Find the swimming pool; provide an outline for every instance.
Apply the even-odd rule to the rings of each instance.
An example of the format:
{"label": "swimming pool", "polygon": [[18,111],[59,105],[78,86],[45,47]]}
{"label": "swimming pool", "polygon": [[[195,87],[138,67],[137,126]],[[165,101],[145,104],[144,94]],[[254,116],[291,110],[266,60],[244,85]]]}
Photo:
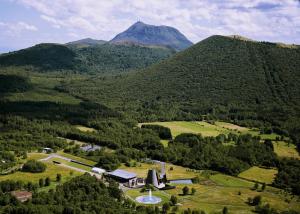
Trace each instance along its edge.
{"label": "swimming pool", "polygon": [[192,184],[193,183],[191,179],[177,179],[175,180],[171,180],[168,182],[175,184]]}

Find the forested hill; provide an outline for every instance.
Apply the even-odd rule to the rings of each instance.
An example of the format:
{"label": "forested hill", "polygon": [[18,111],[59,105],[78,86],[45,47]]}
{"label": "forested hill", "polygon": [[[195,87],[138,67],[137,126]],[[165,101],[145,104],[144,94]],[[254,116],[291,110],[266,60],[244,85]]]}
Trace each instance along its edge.
{"label": "forested hill", "polygon": [[149,47],[144,47],[136,45],[116,45],[112,44],[92,45],[80,45],[76,43],[72,45],[48,44],[41,44],[25,49],[18,51],[0,55],[0,66],[31,66],[42,72],[62,70],[67,70],[72,72],[95,73],[105,73],[120,72],[142,68],[146,67],[163,59],[170,57],[174,52],[173,50],[167,48]]}
{"label": "forested hill", "polygon": [[100,40],[98,40],[89,38],[85,38],[85,39],[78,40],[66,43],[66,45],[72,46],[71,45],[87,46],[91,46],[104,44],[108,41]]}
{"label": "forested hill", "polygon": [[146,100],[158,98],[168,100],[172,99],[178,102],[207,102],[217,104],[227,104],[231,103],[250,104],[260,104],[267,105],[273,103],[277,105],[289,104],[290,105],[296,105],[300,104],[300,48],[283,48],[275,44],[271,43],[244,41],[227,37],[219,36],[212,36],[193,46],[185,51],[178,54],[168,60],[153,66],[145,71],[135,74],[124,80],[124,86],[129,96],[139,97]]}
{"label": "forested hill", "polygon": [[[78,95],[92,97],[95,92],[91,84],[97,84],[97,94],[92,99],[98,99],[112,106],[121,107],[126,111],[130,110],[143,120],[199,119],[201,115],[208,114],[213,117],[219,115],[234,120],[253,120],[260,119],[264,121],[271,120],[289,121],[289,119],[300,118],[298,107],[300,103],[300,48],[283,47],[272,43],[247,41],[223,36],[212,36],[162,62],[152,66],[143,71],[137,72],[122,78],[113,78],[105,81],[81,82],[77,84],[66,86],[67,90]],[[275,117],[269,116],[270,111]]]}

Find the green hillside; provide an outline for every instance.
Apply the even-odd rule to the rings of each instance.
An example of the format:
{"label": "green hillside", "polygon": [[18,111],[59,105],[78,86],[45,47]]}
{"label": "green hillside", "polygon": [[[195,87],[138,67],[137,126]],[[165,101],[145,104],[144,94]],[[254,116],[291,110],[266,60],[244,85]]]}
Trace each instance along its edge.
{"label": "green hillside", "polygon": [[76,65],[77,69],[81,71],[102,73],[109,72],[117,72],[130,70],[135,69],[144,68],[150,65],[160,61],[171,56],[174,52],[173,50],[165,48],[154,47],[152,48],[148,47],[144,47],[136,45],[124,45],[104,44],[102,45],[93,46],[85,48],[74,49],[72,50],[76,53],[77,59],[81,62]]}
{"label": "green hillside", "polygon": [[0,55],[0,66],[26,66],[31,70],[33,69],[41,72],[45,72],[61,70],[71,71],[73,73],[91,73],[120,72],[134,69],[143,68],[170,56],[175,52],[172,50],[167,48],[149,47],[144,47],[136,45],[120,45],[108,44],[88,46],[49,44],[40,44],[29,48],[14,52]]}
{"label": "green hillside", "polygon": [[288,127],[292,123],[295,128],[299,117],[300,91],[300,48],[285,48],[272,43],[245,41],[228,37],[218,36],[212,36],[164,61],[142,71],[133,73],[129,75],[109,78],[105,80],[101,78],[92,80],[88,78],[61,86],[62,90],[68,91],[72,94],[100,101],[110,106],[115,107],[123,111],[130,112],[142,121],[167,120],[184,120],[199,119],[203,115],[209,114],[211,118],[217,117],[223,119],[255,123],[259,125],[257,121],[264,121],[276,126],[284,121]]}
{"label": "green hillside", "polygon": [[65,46],[57,44],[39,44],[32,47],[9,53],[0,55],[0,65],[5,66],[31,66],[39,68],[43,70],[66,69],[73,69],[75,62],[75,53],[71,50]]}

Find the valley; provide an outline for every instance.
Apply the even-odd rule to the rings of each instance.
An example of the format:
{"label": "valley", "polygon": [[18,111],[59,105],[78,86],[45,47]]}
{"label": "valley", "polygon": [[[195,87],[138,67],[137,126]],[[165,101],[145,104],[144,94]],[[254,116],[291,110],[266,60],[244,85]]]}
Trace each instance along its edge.
{"label": "valley", "polygon": [[[226,36],[214,35],[194,44],[175,28],[164,26],[156,26],[138,22],[109,40],[83,39],[63,44],[45,43],[21,50],[0,55],[0,213],[11,214],[31,213],[36,214],[42,213],[83,214],[91,213],[132,214],[164,214],[168,213],[201,214],[255,213],[262,214],[300,214],[300,96],[299,86],[300,50],[298,46],[280,45],[276,43],[255,41],[238,36]],[[30,195],[23,201],[14,196],[15,192]]]}

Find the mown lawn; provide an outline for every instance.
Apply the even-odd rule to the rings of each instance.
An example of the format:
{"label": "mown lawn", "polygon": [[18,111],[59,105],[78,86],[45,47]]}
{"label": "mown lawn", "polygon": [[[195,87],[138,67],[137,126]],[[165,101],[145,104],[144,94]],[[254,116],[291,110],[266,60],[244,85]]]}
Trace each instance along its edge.
{"label": "mown lawn", "polygon": [[273,181],[275,177],[278,172],[278,170],[276,169],[267,169],[261,168],[254,166],[249,169],[239,174],[238,177],[249,179],[254,181],[263,182],[261,183],[271,184]]}

